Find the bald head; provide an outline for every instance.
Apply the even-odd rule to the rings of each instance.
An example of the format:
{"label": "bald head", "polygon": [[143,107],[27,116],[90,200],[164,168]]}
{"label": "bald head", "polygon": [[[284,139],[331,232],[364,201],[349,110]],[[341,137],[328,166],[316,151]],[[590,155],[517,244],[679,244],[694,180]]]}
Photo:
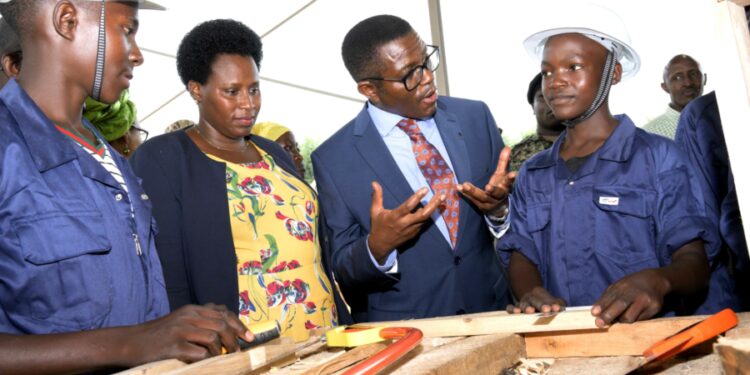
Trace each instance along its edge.
{"label": "bald head", "polygon": [[706,76],[702,73],[700,65],[695,59],[687,55],[681,54],[673,57],[664,68],[662,89],[669,94],[671,100],[669,104],[675,110],[680,111],[692,100],[702,95],[706,80]]}
{"label": "bald head", "polygon": [[663,79],[665,83],[668,78],[670,69],[673,65],[678,64],[686,64],[694,66],[700,71],[700,65],[695,59],[688,55],[683,54],[679,54],[671,58],[664,68],[663,73]]}

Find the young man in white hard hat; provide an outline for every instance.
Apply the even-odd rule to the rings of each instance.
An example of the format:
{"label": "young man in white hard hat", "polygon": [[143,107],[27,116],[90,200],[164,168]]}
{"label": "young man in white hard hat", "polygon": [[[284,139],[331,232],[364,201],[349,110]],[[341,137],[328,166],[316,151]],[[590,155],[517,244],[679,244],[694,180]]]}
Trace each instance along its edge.
{"label": "young man in white hard hat", "polygon": [[169,357],[191,362],[238,348],[237,339],[253,339],[235,315],[217,306],[191,306],[170,313],[161,268],[154,244],[151,205],[124,158],[115,153],[91,124],[82,119],[82,106],[87,95],[111,104],[129,84],[134,68],[144,61],[135,41],[139,6],[155,4],[135,1],[31,0],[0,0],[0,13],[17,32],[24,55],[23,69],[0,93],[0,271],[0,373],[73,373],[132,366]]}
{"label": "young man in white hard hat", "polygon": [[[682,296],[706,292],[710,272],[708,260],[717,253],[717,236],[704,210],[699,188],[686,158],[673,142],[638,129],[626,115],[612,116],[608,103],[609,88],[639,70],[639,57],[629,44],[625,28],[616,28],[618,19],[600,16],[592,20],[588,19],[553,28],[534,34],[524,43],[541,61],[543,95],[557,117],[568,127],[551,148],[541,152],[526,162],[518,175],[511,201],[511,231],[500,241],[501,256],[509,267],[509,279],[518,303],[508,306],[508,312],[559,311],[567,305],[593,305],[591,312],[600,328],[615,322],[631,322],[678,311]],[[709,297],[705,307],[710,310],[721,304]]]}

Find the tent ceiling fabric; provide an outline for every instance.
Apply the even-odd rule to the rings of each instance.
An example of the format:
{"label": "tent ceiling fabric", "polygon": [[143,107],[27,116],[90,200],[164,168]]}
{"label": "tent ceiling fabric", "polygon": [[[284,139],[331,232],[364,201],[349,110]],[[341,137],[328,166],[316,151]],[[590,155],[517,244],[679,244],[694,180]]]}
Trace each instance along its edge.
{"label": "tent ceiling fabric", "polygon": [[[481,0],[384,0],[373,2],[342,0],[296,0],[274,1],[244,0],[214,0],[207,6],[197,6],[198,2],[181,0],[160,0],[169,10],[162,12],[140,12],[141,26],[138,36],[139,45],[144,48],[145,64],[136,70],[131,90],[133,100],[137,103],[140,118],[148,116],[141,125],[156,134],[177,119],[197,119],[197,109],[187,95],[177,95],[184,90],[177,76],[173,56],[183,35],[198,23],[215,18],[232,18],[242,21],[264,37],[264,60],[261,68],[263,104],[258,121],[275,121],[291,127],[300,141],[308,137],[318,141],[324,140],[356,115],[364,102],[341,61],[340,45],[344,35],[356,22],[373,15],[387,13],[406,18],[427,43],[434,43],[430,19],[431,5],[440,4],[444,40],[441,46],[448,69],[451,95],[486,101],[507,138],[515,142],[535,127],[532,112],[525,99],[526,86],[539,68],[526,54],[521,43],[524,38],[543,25],[549,7],[563,2],[551,0],[528,2],[489,2]],[[685,53],[695,56],[711,76],[711,66],[722,66],[711,60],[711,51],[704,35],[710,34],[710,20],[705,15],[710,2],[703,0],[633,0],[629,2],[593,0],[611,7],[620,14],[630,31],[634,46],[643,58],[642,68],[636,77],[613,88],[611,106],[616,113],[626,112],[640,125],[664,111],[669,99],[659,86],[663,66],[674,54]],[[664,16],[679,9],[680,17]],[[282,25],[267,33],[286,19]]]}
{"label": "tent ceiling fabric", "polygon": [[[142,126],[158,134],[170,123],[181,118],[197,120],[197,110],[187,94],[178,95],[185,91],[176,73],[174,58],[178,44],[185,33],[202,21],[218,18],[232,18],[242,21],[264,38],[264,58],[261,68],[262,107],[258,121],[273,121],[282,123],[292,128],[300,141],[306,137],[322,140],[345,123],[361,109],[364,99],[357,91],[341,60],[340,44],[346,32],[358,21],[375,14],[384,13],[396,14],[409,20],[418,31],[429,38],[429,16],[426,2],[381,1],[375,6],[357,2],[316,0],[274,2],[258,1],[217,0],[207,9],[195,11],[195,3],[176,0],[161,0],[168,10],[164,12],[140,12],[141,24],[138,40],[147,62],[136,70],[131,89],[133,98],[137,103]],[[334,14],[343,14],[348,16],[336,22]],[[410,14],[420,14],[418,21]]]}

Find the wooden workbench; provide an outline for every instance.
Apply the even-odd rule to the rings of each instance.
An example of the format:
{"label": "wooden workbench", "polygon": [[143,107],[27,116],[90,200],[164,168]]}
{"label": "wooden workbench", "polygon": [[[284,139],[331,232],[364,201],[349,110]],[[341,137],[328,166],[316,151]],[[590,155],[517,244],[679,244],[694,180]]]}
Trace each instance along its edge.
{"label": "wooden workbench", "polygon": [[[543,368],[545,374],[595,373],[600,374],[622,374],[648,346],[706,317],[686,317],[664,318],[630,324],[617,324],[605,330],[587,328],[570,331],[541,331],[540,325],[553,323],[536,321],[531,330],[536,332],[524,334],[506,333],[506,329],[520,329],[517,316],[509,316],[503,312],[412,321],[390,322],[403,326],[419,326],[426,334],[421,345],[384,372],[390,374],[516,374],[535,367]],[[130,370],[122,374],[287,374],[292,375],[337,374],[385,347],[385,343],[375,343],[349,350],[329,348],[311,338],[312,345],[295,344],[287,340],[277,340],[260,348],[210,359],[189,365],[174,360],[155,363]],[[660,367],[653,373],[674,374],[722,374],[722,359],[715,353],[711,342],[696,348],[689,353]],[[725,335],[728,341],[750,339],[750,313],[740,313],[740,324]],[[574,317],[583,313],[558,314],[551,322],[567,329],[581,323],[572,323]],[[498,332],[469,336],[455,336],[455,332],[472,333],[467,328]],[[436,337],[436,333],[452,337]]]}

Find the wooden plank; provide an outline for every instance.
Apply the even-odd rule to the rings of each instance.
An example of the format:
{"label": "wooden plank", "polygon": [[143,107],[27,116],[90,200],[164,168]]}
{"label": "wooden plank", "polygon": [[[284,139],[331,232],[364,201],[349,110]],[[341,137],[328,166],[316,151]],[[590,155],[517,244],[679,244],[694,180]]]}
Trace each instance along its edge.
{"label": "wooden plank", "polygon": [[281,338],[264,345],[241,352],[222,355],[210,358],[163,374],[168,375],[203,374],[220,374],[224,375],[241,374],[245,374],[260,369],[277,362],[287,360],[291,357],[296,358],[296,344],[289,338]]}
{"label": "wooden plank", "polygon": [[385,373],[396,375],[417,375],[421,374],[440,375],[470,374],[477,375],[495,375],[512,366],[525,355],[524,351],[523,340],[520,336],[512,334],[495,334],[470,337],[423,352],[416,357],[402,364],[396,368],[388,368]]}
{"label": "wooden plank", "polygon": [[326,350],[327,346],[323,340],[321,340],[322,335],[324,335],[324,332],[315,334],[316,335],[311,334],[308,340],[297,344],[296,349],[296,353],[298,357],[303,358],[310,355]]}
{"label": "wooden plank", "polygon": [[141,366],[136,367],[114,374],[115,375],[153,375],[162,374],[188,365],[183,362],[176,359],[170,359],[148,363]]}
{"label": "wooden plank", "polygon": [[722,337],[714,347],[721,360],[724,371],[726,375],[743,374],[750,370],[750,338],[739,338],[731,339]]}
{"label": "wooden plank", "polygon": [[706,318],[706,316],[663,318],[638,322],[631,324],[616,324],[605,330],[591,330],[575,332],[561,332],[529,333],[524,335],[527,357],[532,358],[588,357],[641,355],[644,350],[658,341],[667,337],[692,324]]}
{"label": "wooden plank", "polygon": [[[317,368],[323,374],[330,370],[324,365],[332,361],[339,361],[341,356],[347,355],[347,352],[340,348],[328,348],[328,351],[316,353],[295,363],[290,366],[279,369],[272,369],[267,372],[261,372],[262,374],[275,375],[298,375],[309,372],[315,373],[312,369]],[[450,338],[427,338],[423,339],[419,347],[413,350],[405,356],[397,363],[402,363],[410,360],[422,353],[447,344],[463,339],[463,338],[452,337]],[[381,342],[377,345],[383,345]],[[353,362],[350,366],[355,364]]]}
{"label": "wooden plank", "polygon": [[387,342],[378,342],[354,348],[322,364],[308,369],[301,374],[304,375],[328,375],[345,368],[353,365],[374,355],[387,347]]}
{"label": "wooden plank", "polygon": [[412,350],[390,366],[390,369],[396,369],[428,352],[447,345],[451,345],[465,339],[467,337],[424,337],[419,346]]}
{"label": "wooden plank", "polygon": [[734,328],[728,331],[725,335],[726,338],[746,338],[750,337],[750,312],[743,312],[741,313],[737,313],[738,319],[738,325]]}
{"label": "wooden plank", "polygon": [[631,369],[635,367],[639,364],[638,358],[627,356],[620,356],[618,357],[586,358],[568,358],[555,360],[549,369],[547,375],[587,374],[625,374]]}
{"label": "wooden plank", "polygon": [[536,332],[580,330],[597,330],[594,317],[590,313],[590,307],[566,310],[554,316],[545,317],[540,314],[509,314],[504,311],[446,317],[384,322],[374,322],[361,324],[361,326],[393,326],[413,327],[420,329],[426,337],[441,337],[481,335],[502,333],[506,334]]}
{"label": "wooden plank", "polygon": [[[569,358],[557,359],[550,367],[546,375],[591,374],[626,374],[639,364],[639,357],[625,356],[616,356],[614,357],[582,358]],[[650,367],[642,371],[647,374],[674,375],[713,374],[721,374],[721,363],[716,355],[704,355],[687,358],[672,359],[656,367]]]}

